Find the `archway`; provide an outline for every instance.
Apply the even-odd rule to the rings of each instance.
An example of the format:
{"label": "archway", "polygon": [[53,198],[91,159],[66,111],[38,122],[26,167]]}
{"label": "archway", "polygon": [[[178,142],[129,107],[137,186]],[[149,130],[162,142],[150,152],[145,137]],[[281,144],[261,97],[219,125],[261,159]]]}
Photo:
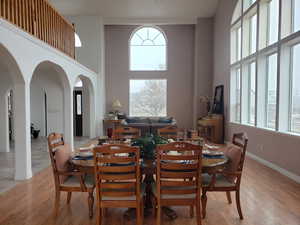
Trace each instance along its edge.
{"label": "archway", "polygon": [[[29,113],[28,102],[29,104],[29,89],[27,85],[17,62],[13,56],[6,47],[0,44],[0,123],[1,155],[0,160],[4,158],[6,163],[0,163],[0,167],[4,165],[7,168],[1,172],[1,177],[5,176],[5,171],[7,176],[13,179],[13,175],[18,180],[26,179],[32,177],[31,164],[31,155],[29,131],[30,123],[27,118]],[[13,101],[10,105],[8,94],[8,93],[12,93],[13,97]],[[10,141],[10,130],[12,135],[13,142],[10,146],[9,139]],[[14,121],[14,123],[10,123],[10,121]],[[11,120],[9,120],[9,116],[10,116]],[[9,110],[11,114],[9,115]]]}
{"label": "archway", "polygon": [[73,119],[74,117],[74,136],[90,137],[90,138],[95,136],[95,110],[94,89],[93,84],[89,78],[83,75],[77,77],[74,87],[74,93],[73,91],[74,101],[73,109],[74,114]]}
{"label": "archway", "polygon": [[31,139],[32,147],[32,164],[34,173],[49,166],[49,156],[47,152],[47,142],[46,137],[53,132],[62,133],[64,136],[66,141],[72,144],[72,139],[70,139],[70,123],[72,115],[68,114],[69,111],[73,111],[70,108],[72,100],[72,95],[68,78],[66,72],[58,65],[49,61],[45,61],[37,65],[34,71],[30,83],[30,108],[31,110],[30,121],[32,125],[31,131],[32,131]]}

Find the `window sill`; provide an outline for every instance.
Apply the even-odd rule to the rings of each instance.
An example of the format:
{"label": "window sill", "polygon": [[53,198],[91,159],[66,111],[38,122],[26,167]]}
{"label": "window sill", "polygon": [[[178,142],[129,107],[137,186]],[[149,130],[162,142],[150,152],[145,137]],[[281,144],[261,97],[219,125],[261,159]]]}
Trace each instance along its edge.
{"label": "window sill", "polygon": [[300,134],[296,133],[294,133],[286,131],[287,132],[283,131],[277,131],[273,129],[260,127],[257,127],[253,125],[247,124],[243,124],[235,122],[229,122],[229,124],[234,125],[243,126],[251,128],[258,129],[272,133],[273,133],[286,136],[291,137],[300,137]]}

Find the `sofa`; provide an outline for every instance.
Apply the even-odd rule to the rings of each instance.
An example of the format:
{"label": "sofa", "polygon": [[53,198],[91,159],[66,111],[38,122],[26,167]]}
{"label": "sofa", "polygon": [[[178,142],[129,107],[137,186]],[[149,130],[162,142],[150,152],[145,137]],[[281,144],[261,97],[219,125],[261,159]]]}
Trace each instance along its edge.
{"label": "sofa", "polygon": [[176,120],[172,117],[127,117],[123,120],[122,124],[123,126],[127,126],[131,127],[138,128],[141,130],[141,135],[143,136],[147,134],[151,134],[156,135],[157,133],[157,129],[168,126],[176,126]]}

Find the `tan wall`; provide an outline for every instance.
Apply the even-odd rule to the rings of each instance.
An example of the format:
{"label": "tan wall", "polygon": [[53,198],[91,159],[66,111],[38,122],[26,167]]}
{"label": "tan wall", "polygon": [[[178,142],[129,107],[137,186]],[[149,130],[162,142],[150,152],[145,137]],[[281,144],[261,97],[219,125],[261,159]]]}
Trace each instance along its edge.
{"label": "tan wall", "polygon": [[249,146],[248,151],[263,159],[275,164],[280,167],[300,176],[300,137],[266,130],[237,124],[231,124],[228,122],[229,118],[229,100],[230,68],[230,27],[232,14],[235,6],[236,0],[220,1],[215,19],[214,38],[214,85],[225,84],[225,105],[227,122],[226,123],[226,131],[227,141],[231,137],[234,132],[239,132],[244,131],[248,133],[249,139]]}
{"label": "tan wall", "polygon": [[[120,100],[123,106],[123,110],[128,114],[129,108],[129,79],[136,78],[164,78],[168,80],[167,105],[167,114],[176,118],[180,127],[189,128],[193,126],[193,107],[194,85],[195,36],[195,25],[168,25],[160,26],[167,35],[168,43],[168,71],[164,72],[129,72],[128,41],[132,32],[137,26],[124,26],[111,25],[105,27],[106,59],[106,107],[110,111],[112,101],[116,98]],[[210,36],[205,38],[212,40],[212,33],[204,30],[203,35]],[[208,67],[212,68],[212,59],[209,63],[205,63],[200,67]],[[207,55],[207,52],[202,52],[203,56]],[[209,24],[210,28],[212,31],[212,25]],[[202,76],[207,76],[204,68],[205,74]]]}

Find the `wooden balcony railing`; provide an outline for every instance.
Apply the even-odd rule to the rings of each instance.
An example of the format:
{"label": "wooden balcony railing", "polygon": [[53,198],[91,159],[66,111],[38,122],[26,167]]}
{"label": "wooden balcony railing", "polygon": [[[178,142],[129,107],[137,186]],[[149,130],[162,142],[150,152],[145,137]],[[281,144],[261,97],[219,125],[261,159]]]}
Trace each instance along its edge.
{"label": "wooden balcony railing", "polygon": [[0,16],[38,38],[43,41],[56,48],[73,58],[75,58],[75,46],[74,27],[63,17],[49,4],[47,0],[0,0]]}

